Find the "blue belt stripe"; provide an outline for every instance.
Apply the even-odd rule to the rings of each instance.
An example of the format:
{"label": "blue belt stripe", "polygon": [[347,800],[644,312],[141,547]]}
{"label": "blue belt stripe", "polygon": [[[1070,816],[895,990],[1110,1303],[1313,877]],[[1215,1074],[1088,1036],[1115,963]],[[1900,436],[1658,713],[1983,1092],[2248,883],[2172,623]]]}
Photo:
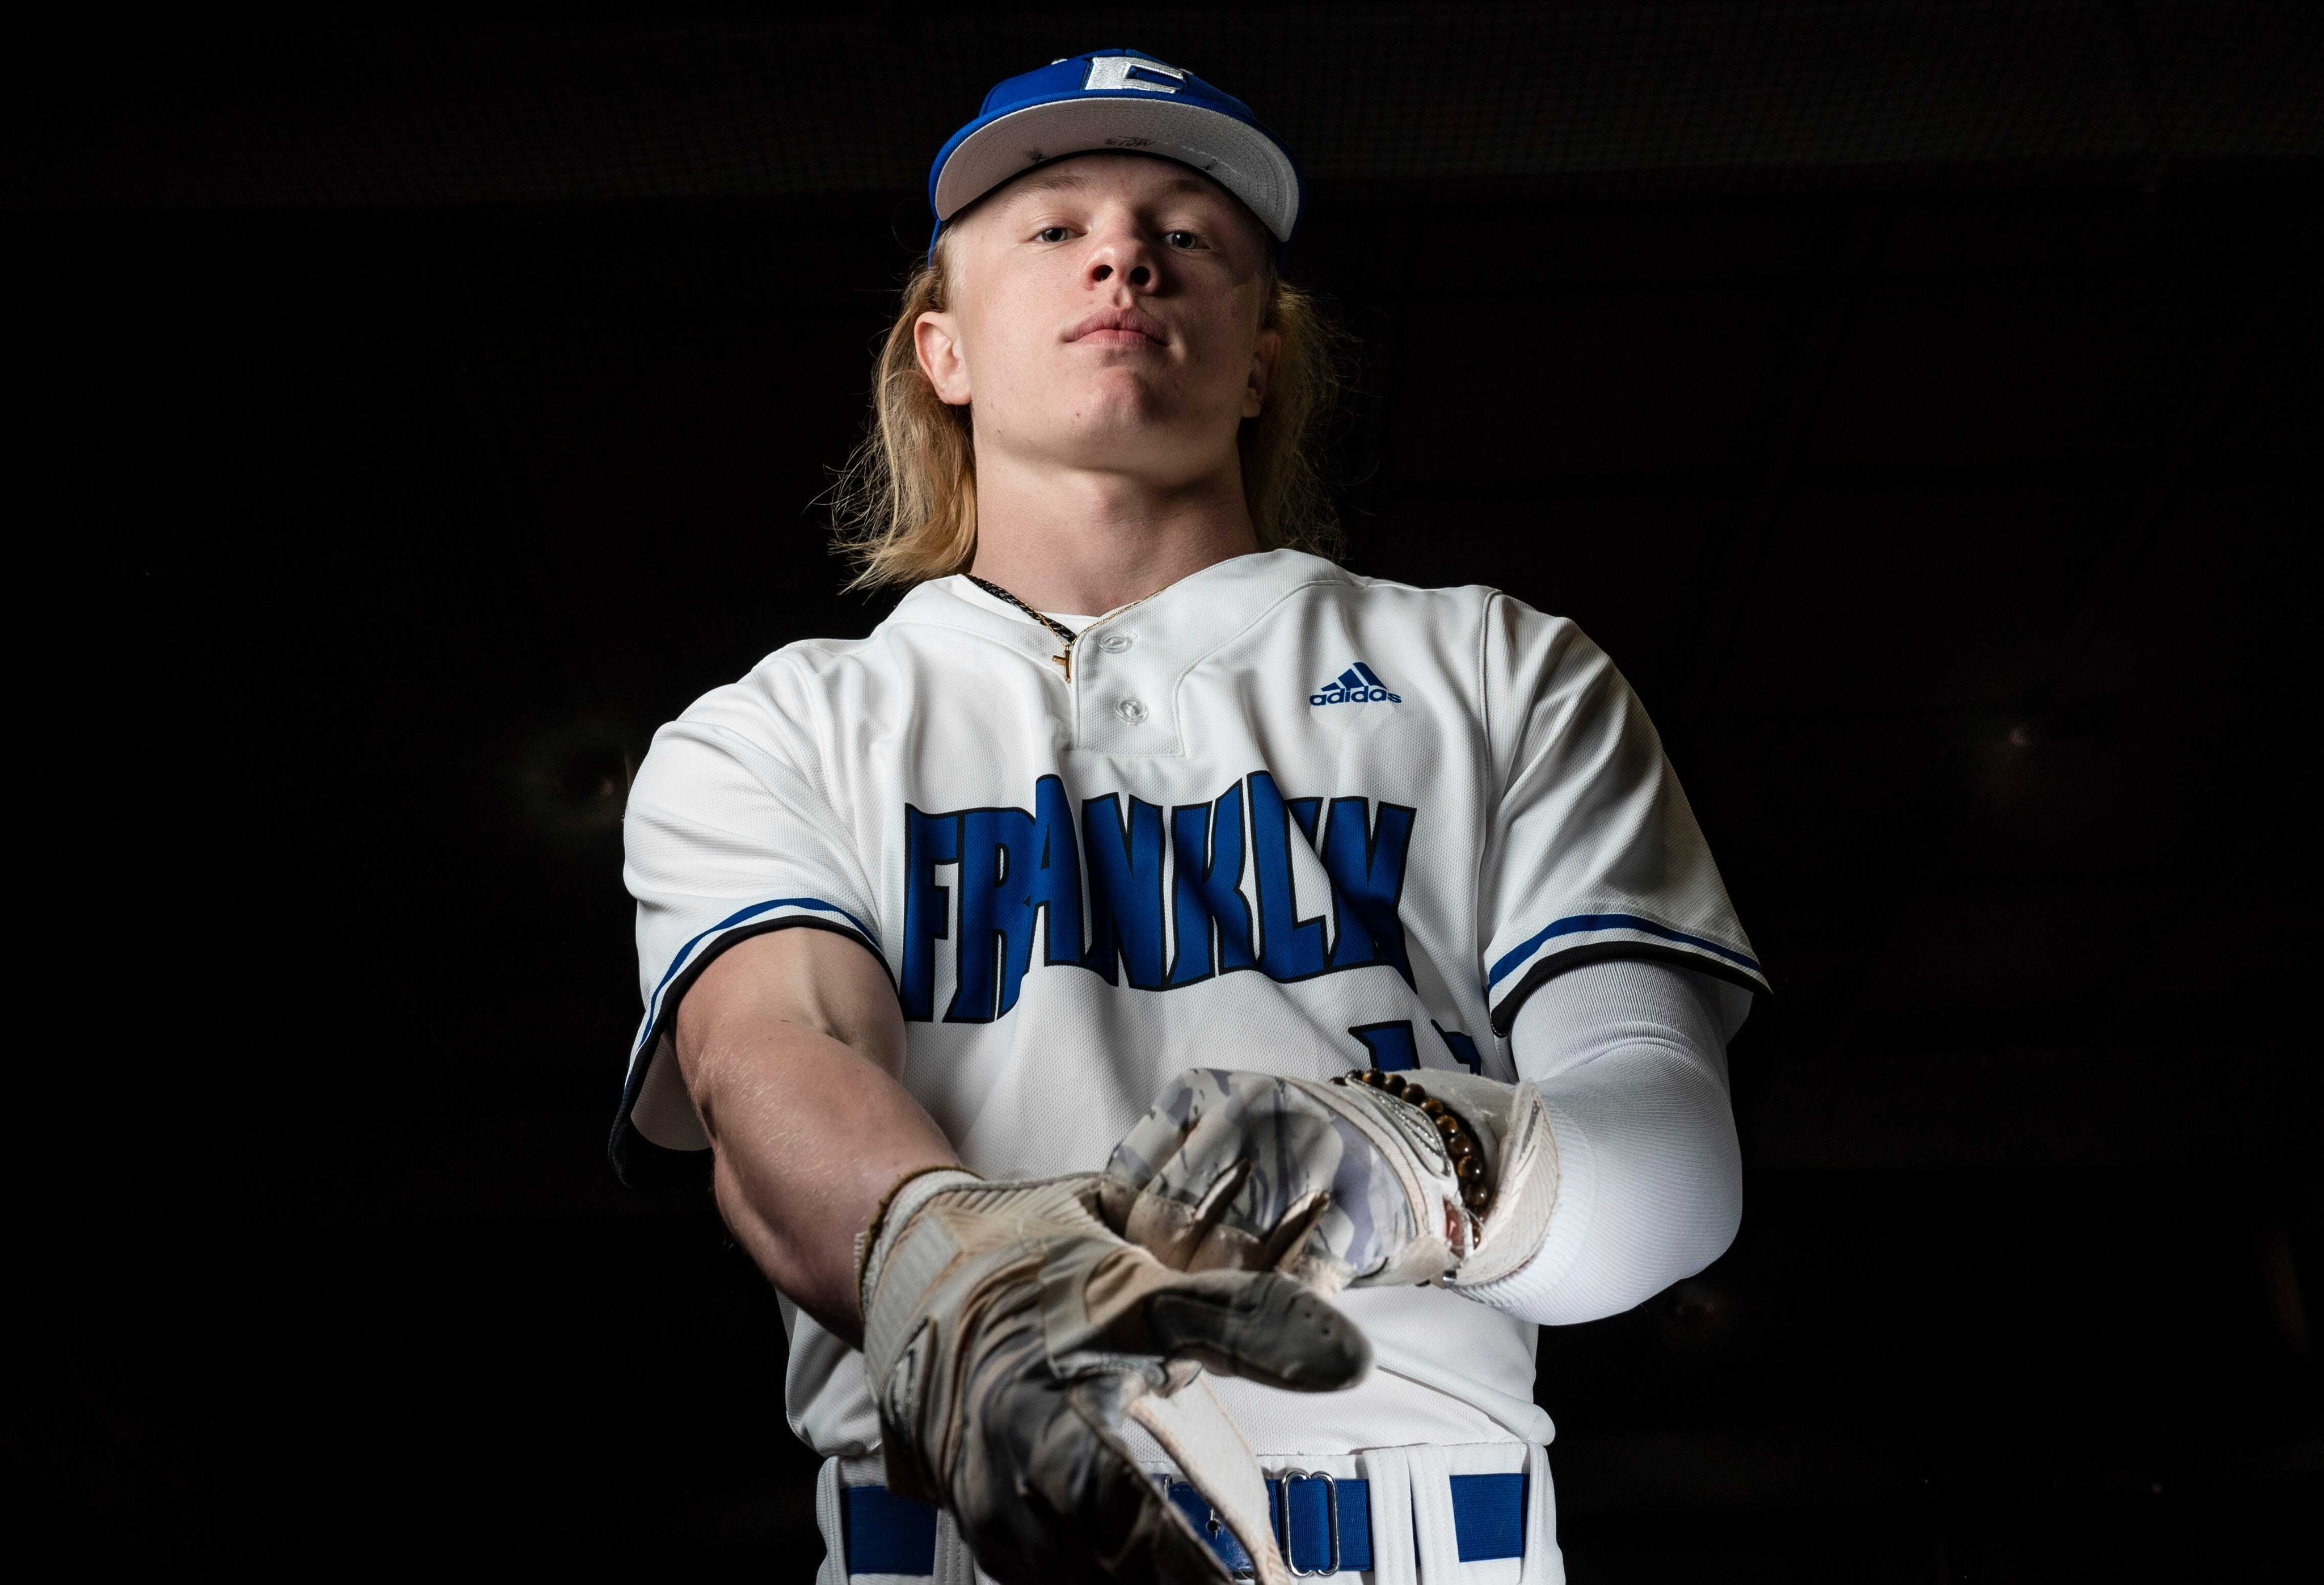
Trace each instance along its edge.
{"label": "blue belt stripe", "polygon": [[[928,1505],[897,1496],[880,1486],[844,1488],[844,1545],[849,1573],[933,1575],[937,1510]],[[1523,1472],[1451,1477],[1457,1557],[1463,1562],[1523,1556],[1526,1475]],[[1319,1569],[1330,1561],[1329,1503],[1323,1479],[1298,1479],[1289,1487],[1290,1534],[1284,1536],[1277,1513],[1277,1540],[1295,1568]],[[1347,1479],[1335,1480],[1340,1522],[1340,1564],[1342,1571],[1366,1571],[1373,1566],[1368,1480]],[[1167,1495],[1201,1534],[1207,1534],[1210,1507],[1190,1485],[1173,1481]],[[1210,1544],[1231,1571],[1248,1571],[1251,1561],[1223,1525]],[[1279,1483],[1269,1479],[1270,1497]]]}
{"label": "blue belt stripe", "polygon": [[1457,1555],[1462,1562],[1521,1557],[1524,1550],[1526,1474],[1521,1472],[1451,1477],[1451,1494],[1455,1523]]}
{"label": "blue belt stripe", "polygon": [[937,1510],[930,1505],[895,1495],[883,1486],[847,1487],[844,1492],[844,1546],[848,1573],[933,1575]]}

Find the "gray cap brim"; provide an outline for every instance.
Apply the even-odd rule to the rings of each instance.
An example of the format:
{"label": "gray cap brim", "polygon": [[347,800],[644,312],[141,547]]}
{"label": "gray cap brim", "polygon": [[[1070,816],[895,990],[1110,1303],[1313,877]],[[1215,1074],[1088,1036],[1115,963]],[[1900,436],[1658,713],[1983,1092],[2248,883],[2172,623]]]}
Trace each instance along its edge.
{"label": "gray cap brim", "polygon": [[1171,158],[1209,176],[1247,205],[1279,242],[1288,241],[1302,201],[1298,174],[1287,157],[1268,136],[1245,123],[1204,106],[1142,94],[1084,97],[1029,106],[1001,117],[964,139],[945,162],[933,195],[939,225],[1009,180],[1038,165],[1074,153],[1100,152],[1133,152]]}

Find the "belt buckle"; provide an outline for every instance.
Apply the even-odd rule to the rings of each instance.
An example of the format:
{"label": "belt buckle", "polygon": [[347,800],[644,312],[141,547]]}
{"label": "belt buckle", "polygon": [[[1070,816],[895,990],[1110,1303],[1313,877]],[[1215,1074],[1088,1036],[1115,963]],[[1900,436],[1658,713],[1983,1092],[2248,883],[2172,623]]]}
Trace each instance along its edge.
{"label": "belt buckle", "polygon": [[[1285,1562],[1289,1572],[1295,1577],[1317,1578],[1332,1576],[1341,1572],[1342,1554],[1338,1503],[1335,1479],[1324,1472],[1286,1470],[1279,1474],[1274,1495],[1278,1526],[1282,1534]],[[1321,1480],[1324,1484],[1326,1503],[1326,1528],[1329,1544],[1328,1561],[1323,1568],[1302,1569],[1292,1557],[1291,1486],[1294,1479]]]}

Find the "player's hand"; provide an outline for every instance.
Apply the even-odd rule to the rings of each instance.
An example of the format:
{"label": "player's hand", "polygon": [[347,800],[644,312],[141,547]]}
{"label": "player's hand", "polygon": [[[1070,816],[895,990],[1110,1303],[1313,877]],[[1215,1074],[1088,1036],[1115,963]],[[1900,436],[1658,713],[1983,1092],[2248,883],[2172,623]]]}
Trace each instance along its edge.
{"label": "player's hand", "polygon": [[[1098,1176],[992,1184],[952,1171],[908,1181],[865,1249],[861,1271],[868,1373],[881,1424],[890,1489],[949,1507],[979,1564],[1010,1585],[1066,1585],[1076,1580],[1225,1581],[1230,1576],[1206,1543],[1130,1459],[1120,1431],[1140,1396],[1188,1387],[1200,1366],[1296,1390],[1324,1391],[1353,1384],[1370,1366],[1370,1347],[1360,1330],[1306,1288],[1274,1274],[1176,1272],[1109,1230],[1097,1212]],[[1273,1552],[1271,1536],[1243,1535],[1246,1550]]]}
{"label": "player's hand", "polygon": [[1179,1074],[1114,1151],[1106,1169],[1103,1203],[1109,1224],[1178,1270],[1277,1270],[1327,1295],[1347,1286],[1428,1283],[1482,1284],[1517,1269],[1538,1249],[1555,1197],[1558,1175],[1554,1142],[1536,1089],[1432,1069],[1395,1075],[1350,1074],[1330,1083],[1200,1067]]}

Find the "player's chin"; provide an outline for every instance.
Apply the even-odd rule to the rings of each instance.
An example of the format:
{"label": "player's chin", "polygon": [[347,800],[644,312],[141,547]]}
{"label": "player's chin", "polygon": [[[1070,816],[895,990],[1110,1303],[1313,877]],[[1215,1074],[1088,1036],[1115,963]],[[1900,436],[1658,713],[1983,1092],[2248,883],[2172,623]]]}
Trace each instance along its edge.
{"label": "player's chin", "polygon": [[1169,421],[1185,404],[1179,378],[1157,359],[1134,356],[1104,360],[1096,366],[1079,370],[1079,378],[1060,382],[1059,389],[1072,392],[1069,412],[1074,422],[1085,429],[1098,428],[1148,427]]}
{"label": "player's chin", "polygon": [[1070,451],[1081,465],[1098,469],[1144,472],[1162,480],[1175,476],[1216,449],[1218,434],[1232,434],[1232,423],[1220,423],[1190,400],[1179,382],[1119,367],[1074,387],[1069,407],[1056,417],[1060,450]]}

